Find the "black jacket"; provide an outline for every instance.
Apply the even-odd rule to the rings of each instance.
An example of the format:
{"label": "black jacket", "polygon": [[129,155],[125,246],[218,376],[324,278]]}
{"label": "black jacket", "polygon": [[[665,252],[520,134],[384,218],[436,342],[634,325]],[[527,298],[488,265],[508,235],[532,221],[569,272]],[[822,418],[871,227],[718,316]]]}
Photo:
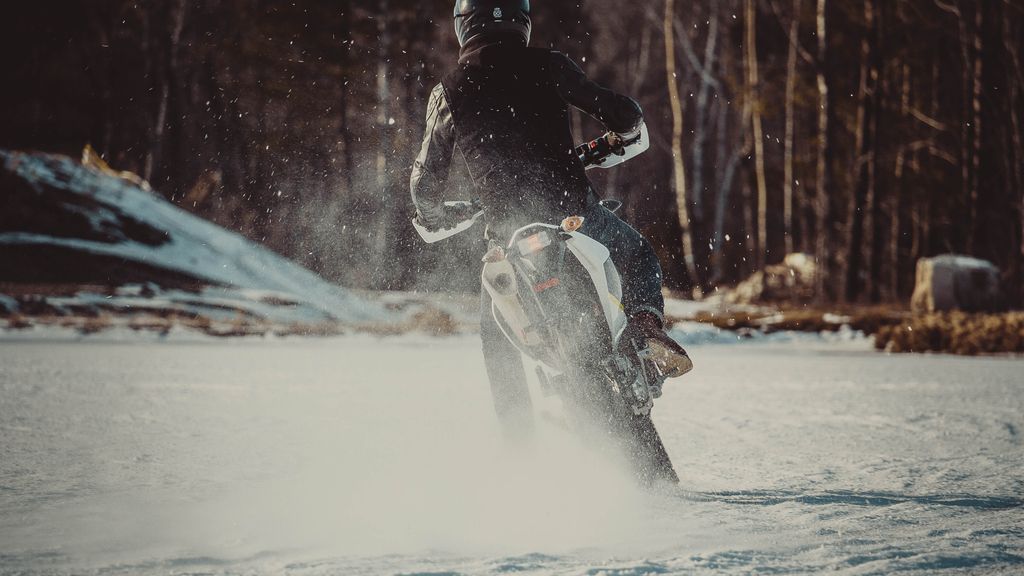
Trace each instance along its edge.
{"label": "black jacket", "polygon": [[570,127],[569,106],[574,106],[600,120],[610,131],[626,133],[638,128],[643,118],[639,105],[631,99],[608,90],[589,80],[578,66],[564,54],[544,49],[528,48],[510,39],[494,39],[465,47],[457,68],[448,74],[432,92],[428,104],[426,131],[420,153],[412,169],[411,194],[422,220],[429,228],[444,225],[444,191],[455,147],[462,153],[491,227],[506,231],[533,221],[560,221],[563,217],[582,210],[592,198],[591,186],[576,155]]}

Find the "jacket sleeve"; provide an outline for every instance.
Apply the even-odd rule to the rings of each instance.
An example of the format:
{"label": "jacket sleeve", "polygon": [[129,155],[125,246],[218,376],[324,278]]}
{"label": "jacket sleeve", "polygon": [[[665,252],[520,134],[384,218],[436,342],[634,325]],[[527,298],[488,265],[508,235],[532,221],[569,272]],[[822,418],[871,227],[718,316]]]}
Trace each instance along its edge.
{"label": "jacket sleeve", "polygon": [[608,130],[621,134],[628,134],[638,129],[643,121],[643,113],[639,104],[631,98],[614,92],[590,80],[579,66],[565,54],[552,51],[551,68],[555,83],[561,96],[565,101],[592,116],[604,124]]}
{"label": "jacket sleeve", "polygon": [[443,198],[455,147],[454,124],[442,85],[438,84],[431,93],[428,102],[425,133],[420,152],[413,165],[410,181],[410,187],[412,199],[419,213],[420,221],[429,228],[440,228],[444,221],[445,214]]}

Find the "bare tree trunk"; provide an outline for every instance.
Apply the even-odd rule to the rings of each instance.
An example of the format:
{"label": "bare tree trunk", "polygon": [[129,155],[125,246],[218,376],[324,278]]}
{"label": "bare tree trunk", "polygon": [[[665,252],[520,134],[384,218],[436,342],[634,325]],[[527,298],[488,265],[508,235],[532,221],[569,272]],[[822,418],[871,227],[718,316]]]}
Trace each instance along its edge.
{"label": "bare tree trunk", "polygon": [[1006,175],[1010,183],[1017,188],[1017,213],[1019,224],[1016,237],[1018,244],[1013,266],[1012,275],[1015,283],[1017,304],[1024,305],[1024,146],[1022,142],[1024,127],[1021,123],[1022,91],[1024,87],[1024,70],[1021,65],[1019,38],[1019,32],[1013,31],[1012,18],[1003,16],[1003,33],[1005,48],[1008,56],[1007,67],[1008,84],[1010,88],[1009,100],[1012,162],[1011,174]]}
{"label": "bare tree trunk", "polygon": [[[901,225],[900,216],[904,184],[904,174],[906,163],[906,146],[900,145],[895,161],[893,184],[894,188],[889,198],[890,203],[887,210],[890,217],[888,251],[887,249],[888,292],[884,295],[884,299],[894,301],[898,299],[900,294],[900,260],[899,256]],[[910,110],[910,73],[908,65],[904,64],[900,68],[900,110],[901,126],[905,126]]]}
{"label": "bare tree trunk", "polygon": [[[163,161],[164,142],[168,120],[168,112],[173,84],[177,75],[178,47],[184,24],[185,0],[176,0],[168,6],[170,21],[170,28],[167,35],[166,44],[157,44],[155,58],[162,63],[159,74],[160,79],[158,109],[153,122],[152,137],[145,164],[143,177],[146,181],[150,181],[156,173],[156,165]],[[146,12],[147,27],[152,26],[150,11]]]}
{"label": "bare tree trunk", "polygon": [[764,162],[764,146],[759,96],[759,77],[756,41],[756,8],[754,0],[745,0],[745,13],[746,25],[745,44],[747,59],[747,89],[752,103],[752,124],[755,161],[755,175],[757,187],[757,248],[755,266],[759,269],[763,269],[768,259],[767,230],[767,191]]}
{"label": "bare tree trunk", "polygon": [[[630,80],[628,94],[639,94],[648,76],[651,60],[652,30],[657,28],[644,22],[640,27],[641,28],[639,36],[636,40],[636,46],[634,50],[632,42],[634,36],[630,36],[627,42],[626,54],[628,59],[627,76]],[[627,220],[635,219],[634,204],[627,194],[620,194],[620,181],[624,178],[625,170],[611,170],[607,176],[607,189],[624,202],[623,211]]]}
{"label": "bare tree trunk", "polygon": [[352,174],[354,167],[349,111],[350,97],[347,78],[350,73],[349,67],[352,61],[351,56],[351,51],[353,47],[352,30],[352,16],[353,4],[352,0],[346,0],[342,8],[341,37],[343,45],[341,66],[339,111],[340,121],[340,140],[342,147],[342,180],[344,184],[346,194],[351,194],[353,187],[353,179]]}
{"label": "bare tree trunk", "polygon": [[827,42],[828,22],[827,14],[828,0],[817,0],[816,14],[817,50],[817,83],[819,95],[818,118],[818,146],[816,168],[816,244],[815,253],[817,264],[816,287],[817,297],[821,302],[828,298],[828,279],[831,267],[830,232],[830,209],[829,188],[831,184],[830,166],[831,162],[830,123],[830,98],[827,74],[828,58],[828,46]]}
{"label": "bare tree trunk", "polygon": [[[962,110],[960,152],[961,186],[962,199],[966,203],[970,203],[971,193],[970,186],[971,148],[970,141],[971,134],[970,117],[970,88],[972,81],[971,67],[972,61],[969,48],[967,26],[964,16],[959,8],[954,7],[953,14],[957,17],[962,64],[962,77],[961,88],[963,103]],[[968,229],[973,228],[973,222],[968,221]]]}
{"label": "bare tree trunk", "polygon": [[[974,156],[975,146],[972,139],[976,137],[978,125],[971,122],[976,120],[974,110],[975,98],[974,91],[981,88],[975,85],[976,78],[975,73],[977,62],[971,51],[981,42],[978,32],[972,33],[968,24],[968,16],[962,6],[969,4],[972,0],[955,0],[956,4],[947,3],[943,0],[935,0],[935,4],[941,9],[953,15],[957,20],[962,66],[962,97],[963,101],[960,146],[961,187],[963,200],[967,205],[968,214],[966,246],[966,253],[972,253],[976,211],[976,202],[977,192],[974,185]],[[978,10],[980,11],[980,2],[985,0],[973,0],[979,4]],[[980,21],[980,13],[973,20]]]}
{"label": "bare tree trunk", "polygon": [[[784,181],[783,185],[785,250],[787,254],[794,252],[794,209],[794,150],[795,114],[794,105],[797,74],[797,60],[798,52],[799,24],[802,5],[802,0],[793,0],[789,31],[790,42],[787,57],[787,67],[785,105],[784,166]],[[802,234],[808,234],[805,229]]]}
{"label": "bare tree trunk", "polygon": [[[889,80],[877,62],[874,70],[879,78],[874,86],[874,95],[871,99],[871,106],[874,110],[871,120],[871,153],[868,166],[870,170],[865,208],[864,247],[867,276],[863,294],[873,302],[878,302],[887,285],[883,277],[882,264],[885,248],[885,233],[888,229],[888,222],[883,221],[883,209],[891,211],[893,204],[892,199],[900,194],[898,189],[892,190],[885,197],[879,193],[885,191],[884,173],[879,165],[887,155],[882,148],[888,140],[879,133],[887,125],[882,122],[883,107],[882,103],[889,93]],[[877,46],[876,53],[880,51],[882,46]]]}
{"label": "bare tree trunk", "polygon": [[691,188],[694,199],[695,218],[699,222],[703,221],[703,199],[705,194],[704,173],[704,155],[707,136],[707,109],[710,89],[719,85],[712,75],[715,64],[719,24],[718,3],[711,3],[713,11],[709,17],[709,25],[701,69],[698,74],[700,81],[696,103],[694,131],[694,139],[692,155],[693,160],[691,170],[693,184]]}
{"label": "bare tree trunk", "polygon": [[391,153],[390,148],[390,130],[388,124],[390,116],[389,61],[390,41],[390,33],[387,20],[389,13],[389,0],[381,0],[380,9],[378,16],[378,53],[377,64],[377,103],[378,109],[377,120],[380,140],[377,151],[376,168],[377,189],[382,190],[387,186],[387,177],[388,159]]}
{"label": "bare tree trunk", "polygon": [[904,148],[900,147],[895,160],[894,173],[894,189],[889,198],[887,209],[890,218],[889,223],[889,241],[885,256],[887,261],[887,277],[886,292],[881,295],[884,301],[895,301],[899,298],[900,290],[900,259],[899,254],[901,227],[900,213],[901,209],[904,181],[903,177],[906,163],[906,153]]}
{"label": "bare tree trunk", "polygon": [[741,179],[741,191],[743,211],[744,227],[744,246],[746,255],[743,259],[744,264],[741,268],[743,276],[748,276],[758,269],[757,264],[758,256],[756,248],[756,240],[753,236],[756,223],[755,207],[756,201],[753,197],[753,192],[751,188],[749,174]]}
{"label": "bare tree trunk", "polygon": [[377,104],[378,109],[377,120],[379,135],[376,162],[376,196],[371,203],[377,213],[373,215],[378,223],[373,249],[376,260],[373,282],[376,289],[391,289],[391,280],[394,276],[394,264],[393,260],[395,243],[391,236],[392,224],[395,212],[388,200],[388,160],[392,153],[391,140],[391,112],[390,101],[391,97],[389,71],[391,40],[390,29],[388,20],[390,15],[389,0],[381,0],[378,13]]}
{"label": "bare tree trunk", "polygon": [[971,100],[972,120],[972,139],[969,206],[970,216],[967,234],[967,254],[974,254],[977,225],[979,185],[979,176],[982,136],[982,105],[983,41],[982,33],[983,17],[983,4],[985,0],[974,0],[975,11],[972,35],[973,58],[972,73],[972,96]]}
{"label": "bare tree trunk", "polygon": [[[868,181],[867,151],[869,147],[870,113],[867,100],[871,87],[870,73],[871,45],[866,29],[861,38],[859,82],[856,100],[857,104],[855,127],[855,142],[851,166],[851,173],[856,174],[852,192],[849,199],[843,251],[844,257],[842,279],[843,298],[847,301],[855,300],[859,289],[862,257],[862,237],[864,226],[864,206]],[[865,18],[871,18],[870,0],[865,0]]]}
{"label": "bare tree trunk", "polygon": [[638,50],[635,52],[636,58],[632,66],[632,71],[631,94],[638,94],[646,78],[650,64],[652,27],[647,25],[643,25],[638,42],[639,46]]}
{"label": "bare tree trunk", "polygon": [[[100,91],[102,104],[99,108],[101,132],[99,141],[93,142],[101,157],[109,161],[116,116],[112,94],[115,88],[117,77],[121,75],[121,71],[115,69],[109,59],[91,50],[88,68],[94,75],[96,84]],[[111,18],[103,9],[92,9],[89,15],[89,28],[96,36],[100,46],[111,46],[112,30],[116,30],[117,24],[111,26]],[[142,55],[149,55],[148,38],[145,34],[138,40]],[[144,80],[150,81],[149,69],[150,65],[150,58],[144,58]],[[132,12],[147,12],[133,6]],[[115,24],[120,20],[114,19]],[[115,18],[119,15],[115,13]]]}
{"label": "bare tree trunk", "polygon": [[[159,75],[153,64],[158,60],[152,47],[152,28],[153,22],[152,7],[147,6],[142,9],[142,41],[141,45],[144,61],[144,75],[151,88]],[[151,180],[156,151],[156,130],[160,125],[155,120],[150,128],[149,141],[143,165],[142,178],[147,181]],[[156,115],[160,115],[159,108]]]}
{"label": "bare tree trunk", "polygon": [[701,283],[696,270],[686,188],[686,179],[682,148],[683,126],[683,108],[676,77],[677,73],[674,27],[674,0],[666,0],[663,26],[666,55],[666,76],[673,119],[672,147],[673,179],[677,202],[677,213],[681,231],[684,262],[694,296],[699,298],[701,291]]}
{"label": "bare tree trunk", "polygon": [[878,136],[882,94],[886,84],[885,79],[881,77],[881,68],[883,64],[881,56],[882,44],[882,12],[878,10],[873,0],[864,0],[864,8],[867,36],[869,45],[868,90],[868,109],[867,136],[864,162],[866,163],[864,206],[864,237],[862,254],[864,258],[862,295],[873,301],[877,300],[878,251],[876,243],[877,237],[878,206],[877,195],[879,172],[877,168],[878,150],[881,141]]}
{"label": "bare tree trunk", "polygon": [[[726,214],[734,185],[735,175],[742,159],[749,155],[752,144],[748,133],[742,147],[735,150],[726,162],[718,188],[719,192],[716,206],[714,230],[714,245],[718,251],[714,262],[715,266],[712,283],[716,285],[724,279],[725,256],[720,252],[724,249]],[[725,141],[728,115],[728,108],[723,106],[720,111],[719,130],[719,139]],[[740,126],[745,126],[749,115],[747,111],[748,103],[745,99],[743,118]],[[750,244],[745,242],[745,246]]]}

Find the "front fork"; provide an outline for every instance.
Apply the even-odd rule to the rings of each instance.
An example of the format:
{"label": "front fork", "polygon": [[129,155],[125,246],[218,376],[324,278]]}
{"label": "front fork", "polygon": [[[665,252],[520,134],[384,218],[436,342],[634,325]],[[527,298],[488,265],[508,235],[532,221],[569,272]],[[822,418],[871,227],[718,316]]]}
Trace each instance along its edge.
{"label": "front fork", "polygon": [[630,409],[636,415],[648,415],[653,407],[654,399],[661,397],[663,384],[667,378],[651,358],[651,351],[647,348],[639,348],[631,341],[624,344],[632,348],[631,355],[637,358],[635,362],[617,352],[603,361],[603,367],[611,380],[615,383]]}

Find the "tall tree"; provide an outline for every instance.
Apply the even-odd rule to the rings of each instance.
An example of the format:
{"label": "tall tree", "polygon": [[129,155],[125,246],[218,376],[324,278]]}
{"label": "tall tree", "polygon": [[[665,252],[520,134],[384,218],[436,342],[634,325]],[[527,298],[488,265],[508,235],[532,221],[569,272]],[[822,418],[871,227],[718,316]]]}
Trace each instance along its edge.
{"label": "tall tree", "polygon": [[692,184],[689,189],[692,197],[694,218],[699,224],[704,218],[705,193],[707,188],[705,181],[705,160],[709,127],[708,122],[710,104],[710,96],[712,89],[720,92],[721,86],[715,75],[715,62],[717,54],[719,31],[719,3],[713,3],[709,8],[710,12],[707,17],[707,29],[704,49],[702,55],[698,56],[687,31],[677,20],[674,27],[688,61],[698,80],[698,86],[694,110],[692,161],[690,169]]}
{"label": "tall tree", "polygon": [[973,26],[971,30],[971,45],[972,49],[970,115],[971,143],[969,191],[968,199],[970,206],[970,218],[967,231],[967,252],[975,255],[975,244],[977,232],[978,220],[979,176],[983,132],[982,119],[982,108],[983,48],[984,48],[982,30],[984,0],[973,0]]}
{"label": "tall tree", "polygon": [[1021,121],[1022,111],[1024,104],[1024,67],[1021,60],[1019,39],[1022,32],[1020,20],[1024,12],[1024,5],[1016,13],[1017,19],[1012,18],[1013,14],[1011,3],[1007,0],[1003,23],[1003,38],[1006,57],[1007,83],[1010,88],[1008,102],[1010,113],[1011,170],[1008,176],[1008,184],[1016,190],[1017,234],[1016,233],[1017,252],[1012,260],[1011,276],[1016,284],[1015,296],[1018,306],[1024,305],[1024,142],[1024,126]]}
{"label": "tall tree", "polygon": [[817,298],[823,301],[829,298],[829,278],[831,270],[831,217],[830,197],[832,152],[831,125],[831,99],[827,74],[829,65],[828,34],[828,0],[817,0],[816,11],[817,55],[817,71],[816,75],[819,98],[817,120],[818,137],[816,163],[816,230],[815,255],[817,264],[816,285]]}
{"label": "tall tree", "polygon": [[867,244],[873,244],[873,223],[876,147],[875,138],[878,71],[874,55],[877,49],[872,31],[875,27],[875,9],[872,0],[863,0],[864,23],[861,35],[859,84],[857,94],[857,108],[855,130],[855,142],[851,162],[851,171],[855,176],[853,191],[849,198],[845,231],[843,280],[842,285],[844,299],[848,301],[856,300],[861,287],[863,276],[863,265],[866,253],[864,237],[872,238]]}
{"label": "tall tree", "polygon": [[797,58],[799,46],[799,28],[802,9],[802,0],[793,0],[789,31],[789,44],[787,55],[785,106],[784,163],[784,179],[783,183],[784,209],[783,218],[784,222],[785,250],[787,254],[794,252],[794,158],[795,116],[795,94],[797,79]]}
{"label": "tall tree", "polygon": [[761,112],[761,104],[759,90],[760,76],[759,72],[756,29],[757,23],[757,12],[754,0],[745,0],[745,41],[748,97],[751,101],[751,125],[754,150],[756,189],[757,187],[757,237],[755,266],[759,269],[764,268],[768,257],[768,208],[767,187],[765,171],[764,141]]}
{"label": "tall tree", "polygon": [[665,50],[665,68],[673,125],[671,148],[672,152],[673,178],[680,229],[684,263],[692,291],[696,295],[700,294],[700,279],[696,270],[686,185],[686,176],[682,146],[684,113],[678,85],[674,25],[674,0],[666,0],[663,27]]}

